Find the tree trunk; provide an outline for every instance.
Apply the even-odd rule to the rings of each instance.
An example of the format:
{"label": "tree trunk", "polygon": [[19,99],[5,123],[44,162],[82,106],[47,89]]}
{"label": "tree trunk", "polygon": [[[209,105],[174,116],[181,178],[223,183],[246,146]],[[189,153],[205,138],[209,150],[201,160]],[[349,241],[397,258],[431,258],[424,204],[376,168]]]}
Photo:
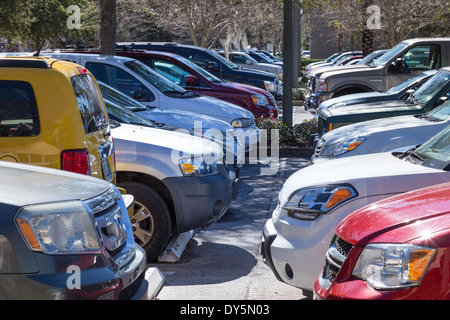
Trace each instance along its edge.
{"label": "tree trunk", "polygon": [[100,36],[101,54],[110,55],[116,55],[116,0],[100,0],[100,14],[101,18],[100,29]]}

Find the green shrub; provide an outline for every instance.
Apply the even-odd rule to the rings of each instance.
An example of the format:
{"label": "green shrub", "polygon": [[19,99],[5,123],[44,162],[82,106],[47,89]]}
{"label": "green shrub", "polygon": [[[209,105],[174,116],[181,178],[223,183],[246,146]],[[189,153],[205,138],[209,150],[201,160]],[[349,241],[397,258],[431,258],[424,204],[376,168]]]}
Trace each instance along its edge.
{"label": "green shrub", "polygon": [[301,88],[295,88],[297,89],[293,89],[293,100],[305,100],[306,90]]}
{"label": "green shrub", "polygon": [[274,120],[266,118],[260,118],[256,119],[256,124],[259,129],[263,129],[266,131],[262,131],[261,139],[267,139],[267,145],[270,146],[272,142],[271,131],[273,129],[278,130],[279,138],[279,142],[280,146],[287,145],[309,146],[310,139],[310,135],[317,133],[317,120],[312,119],[310,120],[304,120],[302,123],[296,124],[291,128],[285,125],[282,121],[278,120]]}

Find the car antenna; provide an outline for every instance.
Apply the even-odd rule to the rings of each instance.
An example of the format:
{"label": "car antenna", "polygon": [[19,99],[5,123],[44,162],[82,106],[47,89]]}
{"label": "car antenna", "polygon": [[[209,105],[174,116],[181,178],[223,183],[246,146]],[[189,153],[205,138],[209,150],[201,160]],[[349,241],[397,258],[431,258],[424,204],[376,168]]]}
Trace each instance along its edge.
{"label": "car antenna", "polygon": [[42,49],[44,44],[45,44],[46,40],[43,40],[43,41],[40,46],[38,50],[33,56],[39,57],[40,55],[40,53]]}

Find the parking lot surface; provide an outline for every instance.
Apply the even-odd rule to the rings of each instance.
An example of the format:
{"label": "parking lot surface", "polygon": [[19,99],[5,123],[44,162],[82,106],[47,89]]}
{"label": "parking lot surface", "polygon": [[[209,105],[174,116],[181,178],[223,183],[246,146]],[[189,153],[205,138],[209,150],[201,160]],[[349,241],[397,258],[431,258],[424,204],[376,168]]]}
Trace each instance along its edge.
{"label": "parking lot surface", "polygon": [[196,234],[188,244],[179,261],[175,263],[156,263],[151,265],[157,267],[164,274],[165,280],[163,287],[157,296],[158,300],[293,300],[308,299],[301,290],[290,286],[277,280],[271,270],[263,263],[260,251],[261,236],[262,228],[266,220],[271,217],[272,211],[276,207],[278,192],[287,178],[297,170],[310,164],[308,158],[280,158],[280,166],[278,172],[274,175],[261,175],[262,164],[252,165],[246,164],[241,172],[238,197],[232,204],[227,213],[217,222],[207,230]]}

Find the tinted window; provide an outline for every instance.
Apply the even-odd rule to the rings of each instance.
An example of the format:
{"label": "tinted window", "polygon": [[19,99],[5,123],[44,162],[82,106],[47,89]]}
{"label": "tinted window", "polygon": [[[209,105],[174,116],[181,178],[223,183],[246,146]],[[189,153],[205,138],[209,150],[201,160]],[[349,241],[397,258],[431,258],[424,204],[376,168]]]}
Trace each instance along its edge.
{"label": "tinted window", "polygon": [[405,53],[402,57],[408,69],[440,69],[440,64],[441,59],[440,46],[438,45],[420,45],[412,48]]}
{"label": "tinted window", "polygon": [[132,76],[127,72],[121,69],[114,66],[102,63],[98,63],[88,62],[85,67],[94,75],[97,80],[105,83],[112,87],[129,96],[134,98],[136,91],[142,91],[147,93],[145,101],[153,101],[155,98],[152,92],[145,87],[141,82]]}
{"label": "tinted window", "polygon": [[83,75],[75,76],[71,78],[72,83],[78,104],[78,106],[82,116],[84,128],[86,133],[90,133],[99,131],[108,127],[108,122],[104,107],[103,101],[99,91],[96,86],[94,80],[90,75],[85,74]]}
{"label": "tinted window", "polygon": [[36,100],[33,89],[29,83],[21,81],[8,81],[0,80],[0,137],[13,137],[34,136],[38,135],[40,131],[40,127]]}

